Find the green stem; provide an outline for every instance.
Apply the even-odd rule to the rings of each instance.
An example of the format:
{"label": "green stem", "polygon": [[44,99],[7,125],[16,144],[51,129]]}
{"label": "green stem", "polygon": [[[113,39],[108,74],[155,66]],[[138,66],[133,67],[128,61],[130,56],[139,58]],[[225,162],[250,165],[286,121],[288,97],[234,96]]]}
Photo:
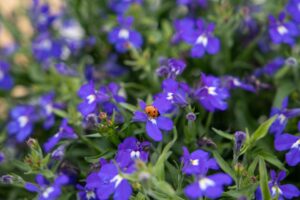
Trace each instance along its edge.
{"label": "green stem", "polygon": [[81,141],[87,145],[87,146],[91,147],[97,151],[97,152],[102,153],[104,152],[98,147],[98,146],[88,139],[81,134],[79,133],[82,132],[78,130],[76,131],[75,132],[75,133]]}
{"label": "green stem", "polygon": [[205,126],[205,134],[208,134],[208,131],[212,121],[213,117],[213,112],[209,112]]}

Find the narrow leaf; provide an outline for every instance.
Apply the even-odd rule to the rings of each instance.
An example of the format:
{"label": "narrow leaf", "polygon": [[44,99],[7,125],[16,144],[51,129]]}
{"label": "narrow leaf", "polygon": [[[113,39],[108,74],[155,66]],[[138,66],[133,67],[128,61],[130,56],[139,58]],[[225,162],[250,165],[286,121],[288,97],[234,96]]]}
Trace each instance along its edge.
{"label": "narrow leaf", "polygon": [[236,180],[236,176],[234,171],[230,166],[221,156],[217,151],[214,151],[212,152],[214,157],[217,161],[222,170],[228,174],[235,180]]}
{"label": "narrow leaf", "polygon": [[214,132],[221,136],[222,137],[223,137],[230,140],[234,140],[234,136],[231,134],[217,129],[213,128],[212,128]]}
{"label": "narrow leaf", "polygon": [[259,170],[260,182],[260,186],[263,198],[263,199],[268,200],[266,199],[271,199],[271,197],[268,185],[268,175],[264,159],[262,158],[260,158],[259,161]]}

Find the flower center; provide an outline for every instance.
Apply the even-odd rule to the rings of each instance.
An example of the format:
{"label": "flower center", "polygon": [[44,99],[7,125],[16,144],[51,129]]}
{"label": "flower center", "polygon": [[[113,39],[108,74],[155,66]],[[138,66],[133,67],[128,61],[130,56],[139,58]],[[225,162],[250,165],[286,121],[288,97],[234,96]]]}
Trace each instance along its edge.
{"label": "flower center", "polygon": [[27,116],[20,116],[18,119],[18,121],[20,125],[21,128],[25,126],[27,125],[25,124],[27,124],[29,120]]}
{"label": "flower center", "polygon": [[196,41],[196,44],[202,44],[205,48],[207,46],[208,40],[205,34],[203,34],[199,36]]}
{"label": "flower center", "polygon": [[140,158],[140,152],[138,151],[133,151],[130,153],[130,157],[133,159],[137,159]]}
{"label": "flower center", "polygon": [[47,40],[44,40],[40,43],[39,43],[38,47],[42,50],[49,50],[52,46],[52,45],[49,39],[45,39]]}
{"label": "flower center", "polygon": [[286,118],[287,117],[283,114],[280,114],[278,117],[281,125],[282,124],[285,122]]}
{"label": "flower center", "polygon": [[129,37],[129,31],[126,29],[121,29],[119,32],[118,37],[124,39],[128,39]]}
{"label": "flower center", "polygon": [[152,123],[156,125],[157,123],[156,119],[155,119],[151,117],[149,117],[149,119]]}
{"label": "flower center", "polygon": [[93,94],[90,95],[85,98],[88,100],[88,104],[90,104],[94,102],[96,98],[97,97]]}
{"label": "flower center", "polygon": [[47,114],[51,114],[53,110],[53,108],[52,104],[48,104],[45,106],[46,112]]}
{"label": "flower center", "polygon": [[271,190],[272,194],[272,196],[276,196],[278,193],[279,195],[282,194],[282,190],[277,186],[272,186]]}
{"label": "flower center", "polygon": [[169,100],[173,100],[173,93],[169,92],[167,94],[167,98],[165,99]]}
{"label": "flower center", "polygon": [[199,181],[199,186],[202,191],[205,191],[207,188],[215,185],[215,182],[212,180],[208,178],[201,178]]}
{"label": "flower center", "polygon": [[208,94],[215,96],[217,95],[216,91],[216,87],[207,87]]}
{"label": "flower center", "polygon": [[240,80],[234,79],[233,78],[233,82],[234,86],[240,86],[242,84],[238,81]]}
{"label": "flower center", "polygon": [[288,30],[285,26],[281,25],[277,28],[277,32],[278,31],[280,35],[284,35],[284,34],[288,33]]}
{"label": "flower center", "polygon": [[48,187],[42,194],[43,197],[47,199],[49,196],[54,190],[54,188],[52,187]]}
{"label": "flower center", "polygon": [[293,144],[291,147],[292,148],[300,148],[300,139],[299,139],[294,143]]}
{"label": "flower center", "polygon": [[197,159],[192,160],[194,159],[190,159],[190,163],[194,166],[198,166],[199,164],[199,160]]}
{"label": "flower center", "polygon": [[86,193],[86,197],[88,200],[93,199],[97,198],[96,197],[94,192],[92,191],[87,191]]}
{"label": "flower center", "polygon": [[114,187],[117,188],[119,184],[120,184],[123,179],[119,174],[115,176],[110,180],[111,183],[115,183]]}

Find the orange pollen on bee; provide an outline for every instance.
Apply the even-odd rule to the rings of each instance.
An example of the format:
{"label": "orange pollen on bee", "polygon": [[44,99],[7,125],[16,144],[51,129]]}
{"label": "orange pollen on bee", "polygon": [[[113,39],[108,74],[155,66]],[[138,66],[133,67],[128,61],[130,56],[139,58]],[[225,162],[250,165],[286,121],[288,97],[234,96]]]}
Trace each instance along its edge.
{"label": "orange pollen on bee", "polygon": [[151,105],[147,106],[146,105],[144,112],[145,110],[145,113],[149,116],[147,117],[153,118],[157,118],[160,114],[157,108]]}

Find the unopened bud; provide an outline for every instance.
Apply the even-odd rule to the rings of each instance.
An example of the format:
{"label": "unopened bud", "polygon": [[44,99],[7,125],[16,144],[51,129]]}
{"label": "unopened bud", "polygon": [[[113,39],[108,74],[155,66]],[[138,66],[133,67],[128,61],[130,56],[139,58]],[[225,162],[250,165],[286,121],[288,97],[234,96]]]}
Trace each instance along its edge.
{"label": "unopened bud", "polygon": [[35,148],[39,145],[38,144],[37,140],[33,138],[29,138],[26,142],[26,144],[29,145],[27,146],[31,148]]}
{"label": "unopened bud", "polygon": [[4,175],[0,177],[0,182],[4,184],[12,184],[13,182],[13,176],[9,175]]}
{"label": "unopened bud", "polygon": [[196,115],[192,112],[191,112],[186,115],[186,119],[190,121],[195,121],[196,119]]}
{"label": "unopened bud", "polygon": [[246,138],[246,133],[241,131],[236,131],[234,137],[235,135],[235,151],[238,152],[240,151],[241,147],[244,143]]}
{"label": "unopened bud", "polygon": [[106,120],[107,118],[107,113],[103,112],[100,112],[99,117],[101,120]]}

